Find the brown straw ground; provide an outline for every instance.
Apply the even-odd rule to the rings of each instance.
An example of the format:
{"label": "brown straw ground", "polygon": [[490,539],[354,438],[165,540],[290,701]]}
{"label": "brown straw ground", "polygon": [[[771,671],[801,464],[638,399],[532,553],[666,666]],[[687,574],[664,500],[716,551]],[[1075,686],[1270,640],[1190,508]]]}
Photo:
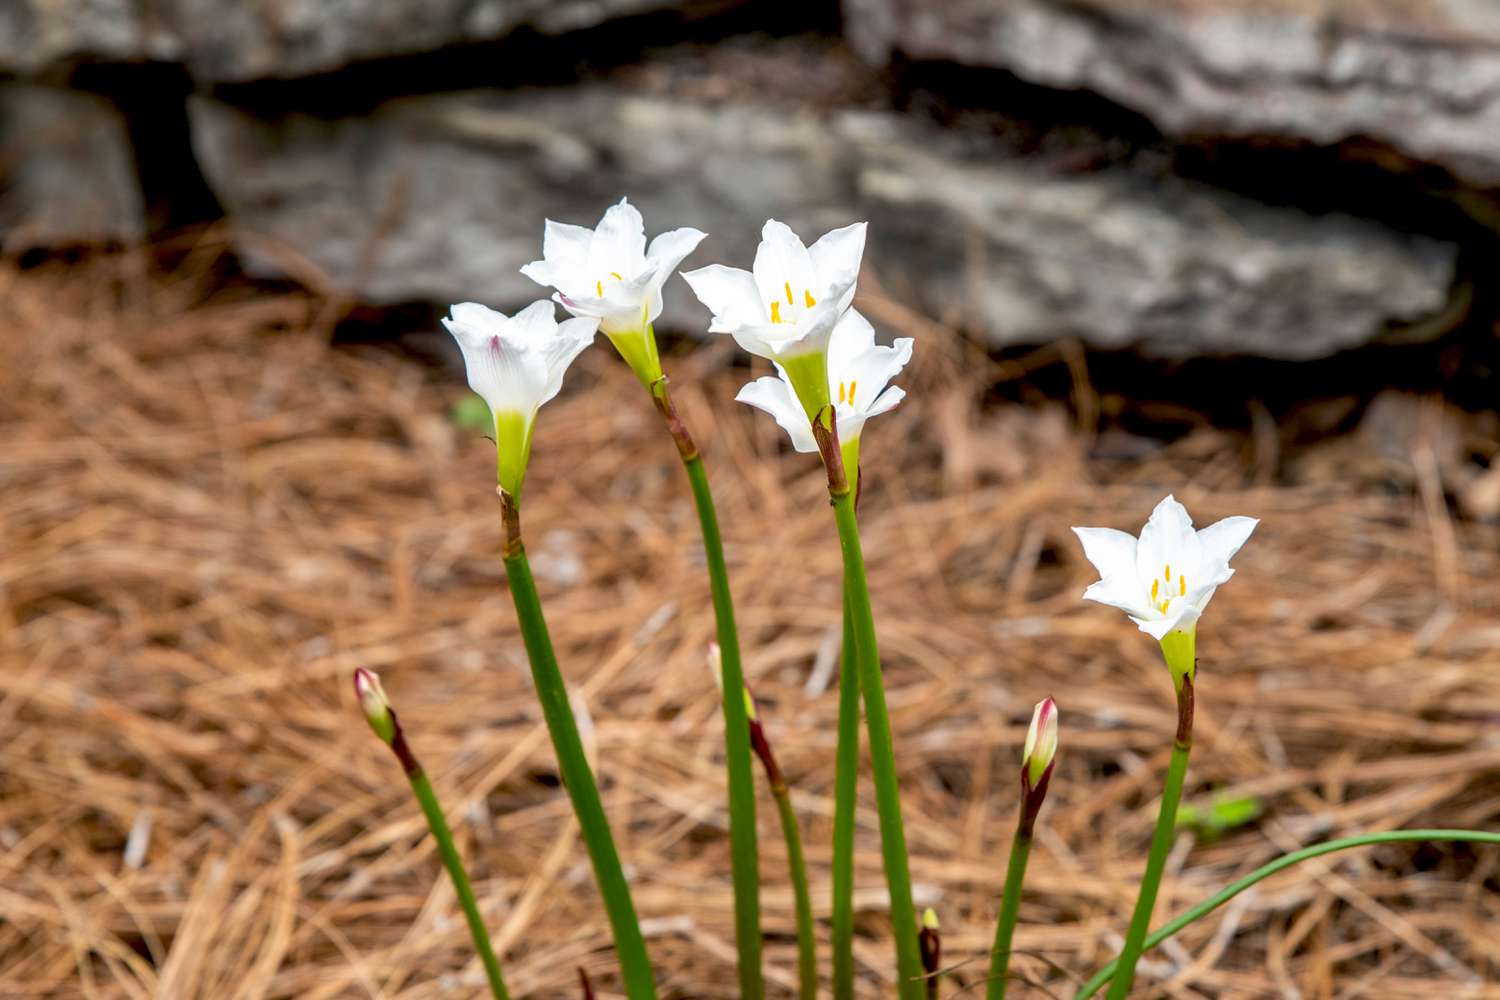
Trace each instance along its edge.
{"label": "brown straw ground", "polygon": [[[356,664],[379,670],[449,811],[515,994],[575,998],[581,965],[604,997],[618,995],[609,935],[537,710],[503,575],[491,444],[447,419],[462,379],[389,349],[328,347],[326,303],[313,296],[215,289],[208,245],[164,275],[127,256],[0,274],[0,996],[21,998],[481,997],[484,984],[451,890],[394,761],[366,730],[348,684]],[[895,728],[918,901],[942,917],[947,996],[978,996],[1015,811],[1019,749],[1032,703],[1051,693],[1062,705],[1062,747],[1022,906],[1013,997],[1066,996],[1119,945],[1149,834],[1174,719],[1169,682],[1153,644],[1118,613],[1077,599],[1092,576],[1069,525],[1138,526],[1161,495],[1173,490],[1201,522],[1240,512],[1264,519],[1200,628],[1199,726],[1187,801],[1252,795],[1263,814],[1215,840],[1186,833],[1172,852],[1157,923],[1283,850],[1361,830],[1500,824],[1500,540],[1494,527],[1449,514],[1432,441],[1416,427],[1408,456],[1367,458],[1349,441],[1281,455],[1273,427],[1248,436],[1201,428],[1170,444],[1079,432],[1101,405],[1081,378],[1074,408],[986,403],[992,385],[1025,377],[871,291],[864,303],[879,326],[919,337],[906,406],[870,425],[862,522]],[[734,956],[720,721],[704,653],[713,631],[696,523],[674,450],[639,387],[601,339],[541,416],[525,500],[526,536],[666,997],[731,998]],[[1500,850],[1394,846],[1335,856],[1274,878],[1148,958],[1139,997],[1500,998]],[[817,462],[785,450],[771,421],[730,401],[744,375],[722,343],[668,361],[717,490],[748,666],[804,824],[819,917],[827,918],[839,554]],[[860,787],[857,953],[864,997],[891,996],[892,956],[869,778]],[[773,811],[761,801],[767,973],[776,997],[793,989],[792,905]],[[1452,415],[1422,403],[1434,429]]]}

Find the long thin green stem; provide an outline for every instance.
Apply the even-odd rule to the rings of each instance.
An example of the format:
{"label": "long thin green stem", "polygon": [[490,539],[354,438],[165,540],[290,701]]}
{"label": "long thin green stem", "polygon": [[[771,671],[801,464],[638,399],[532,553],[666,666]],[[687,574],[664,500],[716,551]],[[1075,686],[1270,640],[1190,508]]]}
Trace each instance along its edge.
{"label": "long thin green stem", "polygon": [[852,622],[846,593],[843,612],[843,634],[840,663],[833,820],[831,936],[832,958],[832,983],[834,1000],[854,1000],[853,915],[854,843],[860,736],[859,731],[860,688]]}
{"label": "long thin green stem", "polygon": [[504,564],[530,662],[535,686],[555,751],[564,783],[572,802],[613,932],[627,998],[631,1000],[655,1000],[656,990],[651,965],[593,772],[589,766],[547,628],[529,564],[517,530],[513,537],[508,537]]}
{"label": "long thin green stem", "polygon": [[788,868],[794,894],[798,959],[799,1000],[815,1000],[818,983],[814,924],[805,858],[798,821],[792,804],[788,787],[784,782],[771,788],[780,819],[788,857]]}
{"label": "long thin green stem", "polygon": [[1112,980],[1107,1000],[1124,1000],[1129,992],[1156,900],[1161,879],[1175,830],[1176,815],[1182,792],[1189,760],[1191,746],[1190,740],[1175,742],[1164,786],[1162,800],[1146,866],[1134,912],[1119,960],[1118,973]]}
{"label": "long thin green stem", "polygon": [[[1303,861],[1343,850],[1385,843],[1414,842],[1468,842],[1500,845],[1500,833],[1451,829],[1417,829],[1380,832],[1350,837],[1310,846],[1277,858],[1234,882],[1203,902],[1191,908],[1150,935],[1144,942],[1145,949],[1154,948],[1192,923],[1206,916],[1239,894],[1266,878]],[[1077,991],[1073,1000],[1087,1000],[1115,976],[1119,962],[1118,958],[1100,970]]]}
{"label": "long thin green stem", "polygon": [[726,743],[725,747],[730,819],[731,864],[734,893],[740,988],[742,1000],[758,1000],[764,993],[761,944],[756,806],[751,766],[748,720],[743,696],[744,684],[738,637],[722,542],[715,507],[701,456],[695,455],[684,460],[697,508],[704,545],[722,660]]}
{"label": "long thin green stem", "polygon": [[853,628],[860,684],[864,703],[885,871],[890,897],[891,918],[896,945],[899,982],[898,995],[906,1000],[922,1000],[923,984],[907,850],[900,805],[898,777],[866,573],[852,494],[845,485],[842,491],[831,493],[844,561],[846,591]]}
{"label": "long thin green stem", "polygon": [[988,974],[986,1000],[1004,1000],[1007,991],[1013,934],[1018,914],[1025,874],[1033,839],[1029,831],[1022,829],[1025,821],[1023,808],[1023,817],[1013,838]]}
{"label": "long thin green stem", "polygon": [[[647,387],[676,444],[690,482],[701,529],[716,623],[716,634],[722,657],[723,701],[732,875],[741,1000],[760,1000],[764,993],[760,915],[756,804],[750,755],[749,727],[745,704],[740,694],[744,687],[740,647],[720,528],[703,461],[668,392],[667,378],[661,377]],[[654,337],[648,336],[654,351]]]}
{"label": "long thin green stem", "polygon": [[464,912],[476,950],[484,967],[491,991],[496,1000],[509,1000],[498,960],[494,952],[469,879],[461,858],[454,844],[452,834],[434,790],[424,771],[417,769],[407,775],[411,786],[437,844],[439,853],[453,883],[457,897]]}

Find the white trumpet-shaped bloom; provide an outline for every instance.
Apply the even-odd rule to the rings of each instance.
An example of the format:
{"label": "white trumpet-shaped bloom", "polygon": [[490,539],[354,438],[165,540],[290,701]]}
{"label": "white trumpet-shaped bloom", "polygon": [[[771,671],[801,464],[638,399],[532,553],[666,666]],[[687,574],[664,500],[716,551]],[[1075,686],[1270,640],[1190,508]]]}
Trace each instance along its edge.
{"label": "white trumpet-shaped bloom", "polygon": [[456,340],[463,355],[469,386],[487,402],[494,422],[500,486],[513,496],[518,496],[530,453],[531,434],[538,408],[558,394],[568,365],[593,341],[599,321],[591,317],[556,321],[552,302],[537,301],[511,317],[476,303],[455,304],[443,323]]}
{"label": "white trumpet-shaped bloom", "polygon": [[[903,389],[888,384],[910,360],[914,342],[912,338],[899,338],[890,346],[876,345],[874,328],[857,310],[849,309],[835,327],[827,349],[828,391],[836,413],[838,434],[846,456],[857,456],[857,446],[866,420],[896,407],[906,395]],[[737,401],[749,404],[771,415],[790,437],[797,452],[818,452],[812,425],[784,369],[779,363],[777,376],[764,376],[744,386],[736,396]]]}
{"label": "white trumpet-shaped bloom", "polygon": [[1138,538],[1113,528],[1073,527],[1083,545],[1085,554],[1102,578],[1084,590],[1083,598],[1124,610],[1141,630],[1164,642],[1172,632],[1192,636],[1197,621],[1217,589],[1235,573],[1228,563],[1254,531],[1258,519],[1235,515],[1196,531],[1186,508],[1170,494],[1158,504]]}
{"label": "white trumpet-shaped bloom", "polygon": [[520,272],[540,284],[555,289],[554,299],[577,318],[594,318],[636,374],[648,386],[662,376],[652,325],[663,310],[662,288],[667,279],[707,235],[694,228],[681,228],[660,234],[647,245],[641,213],[624,198],[607,210],[595,229],[546,220],[542,259],[523,266]]}
{"label": "white trumpet-shaped bloom", "polygon": [[810,419],[832,400],[825,393],[828,344],[835,328],[852,303],[865,241],[864,222],[830,231],[809,247],[785,224],[772,219],[764,225],[752,272],[715,264],[683,274],[698,297],[712,312],[710,332],[730,334],[746,351],[779,364]]}

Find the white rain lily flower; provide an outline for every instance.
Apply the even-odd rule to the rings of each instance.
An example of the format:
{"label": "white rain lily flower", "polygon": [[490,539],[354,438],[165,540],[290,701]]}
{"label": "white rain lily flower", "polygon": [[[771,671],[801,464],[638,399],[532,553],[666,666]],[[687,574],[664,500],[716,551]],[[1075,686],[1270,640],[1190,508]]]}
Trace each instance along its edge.
{"label": "white rain lily flower", "polygon": [[476,303],[455,304],[443,323],[457,341],[463,356],[470,387],[487,402],[494,422],[499,484],[509,495],[518,498],[529,458],[532,431],[538,408],[558,394],[568,365],[593,341],[599,322],[596,318],[576,318],[557,323],[551,301],[537,301],[511,317]]}
{"label": "white rain lily flower", "polygon": [[852,304],[865,241],[866,224],[859,223],[828,232],[808,248],[788,226],[774,219],[766,222],[751,272],[715,264],[682,275],[713,314],[710,332],[730,334],[744,350],[777,363],[786,374],[810,420],[830,403],[826,374],[828,345],[836,325]]}
{"label": "white rain lily flower", "polygon": [[[857,310],[849,309],[835,327],[827,350],[828,392],[833,403],[847,474],[852,478],[858,468],[858,445],[866,420],[896,407],[906,395],[902,388],[887,385],[910,361],[914,340],[908,337],[897,338],[892,346],[876,345],[874,328]],[[797,452],[819,451],[809,415],[801,404],[783,366],[778,364],[779,376],[764,376],[744,386],[736,396],[737,401],[749,404],[771,415],[790,437]]]}
{"label": "white rain lily flower", "polygon": [[575,317],[597,319],[602,330],[646,387],[663,377],[652,325],[663,310],[662,285],[707,234],[689,227],[661,233],[647,246],[641,213],[624,198],[607,210],[595,229],[545,220],[543,259],[525,265],[520,272],[543,286],[555,287],[554,299]]}
{"label": "white rain lily flower", "polygon": [[1073,527],[1083,545],[1085,554],[1102,578],[1084,591],[1083,598],[1124,610],[1141,629],[1160,641],[1176,682],[1194,673],[1196,623],[1217,589],[1235,573],[1228,563],[1253,532],[1259,520],[1244,516],[1229,517],[1197,531],[1185,507],[1169,494],[1153,511],[1139,538],[1112,528]]}

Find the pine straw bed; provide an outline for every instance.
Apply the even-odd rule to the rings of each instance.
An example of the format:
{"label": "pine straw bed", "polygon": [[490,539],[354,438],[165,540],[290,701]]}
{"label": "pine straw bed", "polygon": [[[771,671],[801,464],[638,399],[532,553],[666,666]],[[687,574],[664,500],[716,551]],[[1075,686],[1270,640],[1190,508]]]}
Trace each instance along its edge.
{"label": "pine straw bed", "polygon": [[[217,291],[201,261],[159,277],[124,257],[0,274],[0,538],[0,994],[9,997],[479,997],[483,983],[447,881],[396,766],[360,720],[347,680],[356,664],[379,669],[452,816],[515,993],[575,998],[580,965],[606,997],[616,989],[609,937],[534,701],[501,568],[491,445],[445,419],[461,378],[384,348],[329,348],[324,303],[304,295]],[[1169,682],[1153,644],[1115,612],[1077,600],[1092,575],[1068,529],[1073,523],[1137,527],[1160,495],[1173,489],[1203,522],[1236,512],[1264,518],[1201,631],[1199,726],[1188,801],[1202,805],[1220,793],[1260,797],[1265,814],[1215,842],[1184,836],[1173,853],[1158,913],[1174,913],[1283,850],[1341,834],[1409,825],[1496,827],[1500,814],[1500,585],[1496,528],[1450,518],[1439,489],[1374,489],[1339,461],[1305,462],[1294,477],[1271,441],[1204,429],[1124,459],[1072,429],[1066,409],[985,403],[995,382],[1023,376],[872,294],[866,304],[880,325],[920,337],[907,406],[870,428],[863,515],[919,897],[942,918],[949,995],[977,996],[1014,814],[1018,753],[1031,703],[1054,693],[1063,709],[1062,751],[1021,911],[1017,997],[1061,996],[1117,947],[1145,850],[1174,719]],[[674,451],[633,379],[601,340],[542,417],[527,487],[526,530],[564,669],[586,709],[608,807],[668,997],[732,997],[733,955],[720,728],[704,653],[713,629],[693,512]],[[1140,997],[1500,997],[1499,851],[1395,846],[1337,856],[1276,877],[1152,955]],[[750,676],[801,810],[818,907],[827,916],[839,555],[816,461],[785,452],[770,421],[729,401],[746,372],[728,370],[721,344],[668,364],[717,488]],[[892,969],[873,805],[864,779],[859,833],[857,954],[865,997],[889,996]],[[773,811],[761,804],[768,975],[778,997],[793,986],[792,903]],[[1080,382],[1078,413],[1097,404]]]}

